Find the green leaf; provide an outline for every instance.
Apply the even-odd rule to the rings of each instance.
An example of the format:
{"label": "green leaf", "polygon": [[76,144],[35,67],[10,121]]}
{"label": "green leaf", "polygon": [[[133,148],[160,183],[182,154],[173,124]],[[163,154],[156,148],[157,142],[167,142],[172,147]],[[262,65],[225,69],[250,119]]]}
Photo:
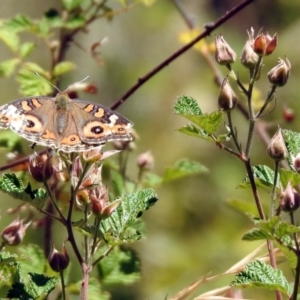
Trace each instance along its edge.
{"label": "green leaf", "polygon": [[0,65],[0,77],[7,77],[11,75],[14,71],[16,67],[19,63],[20,62],[19,59],[15,58],[11,59],[9,59],[1,62]]}
{"label": "green leaf", "polygon": [[288,151],[288,155],[287,159],[290,166],[292,170],[295,170],[293,164],[293,159],[291,158],[296,157],[296,156],[299,152],[300,148],[300,133],[289,130],[282,130],[282,131],[286,145]]}
{"label": "green leaf", "polygon": [[71,11],[79,7],[80,7],[80,5],[82,1],[83,0],[63,0],[62,2],[63,6],[66,10],[70,12]]}
{"label": "green leaf", "polygon": [[34,22],[27,16],[19,14],[19,15],[16,16],[8,21],[4,23],[5,29],[7,29],[16,32],[20,32],[25,30],[29,30],[34,26]]}
{"label": "green leaf", "polygon": [[15,282],[12,286],[10,290],[8,291],[7,296],[10,299],[14,298],[19,299],[45,299],[48,294],[54,289],[58,281],[58,277],[48,277],[41,274],[29,273],[29,279],[27,284],[19,282]]}
{"label": "green leaf", "polygon": [[0,188],[3,192],[8,194],[14,198],[20,200],[24,201],[28,203],[38,209],[41,209],[44,205],[45,201],[47,200],[48,196],[45,190],[41,189],[36,190],[32,190],[31,185],[28,183],[27,187],[25,188],[20,178],[19,178],[13,173],[4,173],[0,179]]}
{"label": "green leaf", "polygon": [[215,132],[221,123],[223,119],[223,112],[219,111],[208,114],[203,114],[195,99],[191,97],[181,96],[174,106],[173,109],[175,114],[181,115],[194,123],[209,134],[211,134]]}
{"label": "green leaf", "polygon": [[77,16],[74,16],[70,19],[64,24],[64,28],[71,30],[72,29],[76,29],[82,27],[86,25],[86,21],[87,21],[84,17],[80,15],[75,15]]}
{"label": "green leaf", "polygon": [[259,260],[257,260],[247,264],[245,270],[236,275],[235,280],[231,284],[232,287],[243,288],[263,288],[273,290],[278,290],[287,295],[289,294],[289,285],[287,281],[283,275],[281,270],[275,269],[272,267]]}
{"label": "green leaf", "polygon": [[57,77],[62,75],[75,69],[75,67],[76,67],[74,63],[69,61],[64,61],[59,63],[54,67],[53,74],[53,75]]}
{"label": "green leaf", "polygon": [[[98,278],[106,285],[126,285],[134,283],[138,279],[140,278],[140,261],[135,251],[131,249],[118,247],[114,247],[113,251],[111,251],[107,257],[99,262],[96,266],[98,274]],[[104,251],[104,249],[99,249],[101,250],[97,252],[95,257],[100,256]]]}
{"label": "green leaf", "polygon": [[35,48],[35,43],[28,42],[23,44],[22,44],[20,48],[20,55],[22,58],[26,58],[27,57],[32,53]]}
{"label": "green leaf", "polygon": [[18,258],[16,254],[12,254],[8,252],[2,252],[4,251],[0,252],[0,267],[1,273],[0,288],[4,287],[5,286],[11,286],[16,279],[20,277],[20,271],[19,264],[17,260]]}
{"label": "green leaf", "polygon": [[198,116],[202,115],[202,112],[197,102],[194,98],[186,96],[181,96],[177,101],[173,107],[174,113],[183,116]]}
{"label": "green leaf", "polygon": [[291,183],[291,185],[295,187],[296,186],[300,184],[300,174],[297,173],[297,172],[285,169],[280,169],[280,182],[283,188],[285,189],[290,181]]}
{"label": "green leaf", "polygon": [[18,53],[20,43],[19,36],[14,31],[5,29],[4,28],[0,28],[0,38],[9,49],[15,53]]}
{"label": "green leaf", "polygon": [[274,238],[272,235],[264,230],[260,229],[254,228],[243,235],[242,240],[248,241],[263,240],[273,240]]}
{"label": "green leaf", "polygon": [[[268,167],[263,165],[257,165],[252,168],[254,174],[255,180],[257,187],[262,187],[266,188],[273,187],[274,175],[274,171]],[[250,184],[248,176],[246,176],[242,183],[237,186],[237,188],[249,188]],[[279,188],[279,184],[277,181],[277,185]]]}
{"label": "green leaf", "polygon": [[219,127],[221,123],[223,120],[223,112],[219,111],[217,111],[210,114],[205,114],[200,116],[190,117],[192,118],[188,117],[189,121],[190,120],[200,127],[209,134],[213,134]]}
{"label": "green leaf", "polygon": [[200,128],[196,126],[193,124],[187,124],[187,125],[182,127],[176,130],[187,135],[194,136],[211,142],[215,142],[214,141],[211,136],[206,132]]}
{"label": "green leaf", "polygon": [[[52,85],[44,78],[40,77],[43,76],[47,78],[47,72],[45,71],[36,64],[32,63],[27,63],[27,64],[23,66],[20,70],[18,74],[17,79],[20,84],[20,91],[23,95],[28,96],[34,96],[47,95],[52,93],[53,89]],[[41,75],[41,76],[38,76],[34,73],[36,72]]]}
{"label": "green leaf", "polygon": [[294,246],[292,241],[290,237],[289,236],[285,236],[283,240],[282,238],[281,240],[283,243],[284,244],[276,243],[276,246],[282,251],[289,262],[290,266],[292,269],[296,269],[298,260],[297,256],[294,251],[289,250]]}
{"label": "green leaf", "polygon": [[125,194],[122,198],[121,202],[117,209],[112,214],[109,218],[101,222],[101,230],[107,243],[110,245],[119,245],[125,243],[130,243],[135,241],[141,238],[143,230],[142,223],[137,219],[142,215],[144,211],[150,208],[157,201],[157,197],[152,189],[146,189],[141,191],[129,194]]}
{"label": "green leaf", "polygon": [[257,215],[258,214],[256,205],[252,202],[254,201],[247,201],[239,199],[230,199],[225,202],[230,206],[240,212],[245,213],[249,213],[253,215]]}
{"label": "green leaf", "polygon": [[200,174],[208,171],[208,169],[198,162],[190,161],[187,159],[180,159],[182,160],[177,161],[174,166],[170,167],[167,168],[164,175],[163,180],[163,182],[168,182],[177,179],[192,175]]}

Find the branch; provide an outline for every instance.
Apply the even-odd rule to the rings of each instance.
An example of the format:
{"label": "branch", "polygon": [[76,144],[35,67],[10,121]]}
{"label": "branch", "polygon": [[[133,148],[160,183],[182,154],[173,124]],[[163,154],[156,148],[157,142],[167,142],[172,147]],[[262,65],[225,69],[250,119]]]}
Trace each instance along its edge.
{"label": "branch", "polygon": [[204,38],[208,36],[216,29],[243,9],[250,4],[256,0],[247,0],[236,6],[231,10],[221,17],[214,23],[210,23],[205,26],[205,30],[193,40],[178,50],[176,52],[166,59],[151,71],[144,76],[138,79],[137,83],[133,86],[118,100],[113,104],[109,107],[114,110],[117,108],[128,98],[139,88],[146,82],[160,71],[167,66],[177,58],[188,50],[192,47],[198,42]]}

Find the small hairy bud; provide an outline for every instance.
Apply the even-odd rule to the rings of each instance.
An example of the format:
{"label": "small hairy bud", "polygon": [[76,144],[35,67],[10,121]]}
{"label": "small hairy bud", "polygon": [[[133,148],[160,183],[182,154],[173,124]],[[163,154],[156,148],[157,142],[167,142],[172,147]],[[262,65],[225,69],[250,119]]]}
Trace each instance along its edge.
{"label": "small hairy bud", "polygon": [[40,156],[35,153],[29,157],[29,171],[32,176],[36,181],[41,182],[48,181],[46,180],[50,179],[53,174],[53,167],[51,161],[51,159],[45,156]]}
{"label": "small hairy bud", "polygon": [[232,64],[236,59],[236,54],[232,48],[230,47],[221,34],[217,36],[216,35],[215,42],[216,51],[215,54],[215,58],[218,63],[222,65]]}
{"label": "small hairy bud", "polygon": [[22,220],[17,219],[13,221],[13,222],[3,229],[1,236],[3,241],[6,245],[15,246],[20,244],[24,238],[27,227],[29,226],[31,222],[25,224],[24,225]]}
{"label": "small hairy bud", "polygon": [[218,102],[219,108],[225,110],[223,111],[228,111],[233,109],[236,107],[237,103],[237,98],[231,87],[230,87],[228,78],[225,78],[222,83],[221,86],[218,98]]}
{"label": "small hairy bud", "polygon": [[137,159],[137,163],[138,167],[148,170],[151,170],[153,168],[154,162],[154,158],[150,151],[148,151],[139,155]]}
{"label": "small hairy bud", "polygon": [[63,243],[62,250],[60,253],[56,248],[53,247],[52,251],[49,256],[48,258],[48,262],[52,270],[57,271],[55,272],[60,272],[64,270],[68,267],[69,263],[69,257],[65,246]]}
{"label": "small hairy bud", "polygon": [[285,106],[284,108],[283,106],[282,115],[284,120],[289,123],[293,122],[293,121],[295,118],[295,113],[293,109]]}
{"label": "small hairy bud", "polygon": [[292,160],[294,168],[297,173],[300,173],[300,153],[299,153],[295,156],[297,157],[292,157]]}
{"label": "small hairy bud", "polygon": [[248,40],[247,40],[242,52],[240,60],[243,65],[247,68],[251,70],[255,67],[259,59],[259,55],[256,53],[254,51],[252,46],[254,41],[254,31],[252,27],[250,30],[251,31],[247,31],[248,35]]}
{"label": "small hairy bud", "polygon": [[253,47],[254,52],[261,56],[266,56],[271,54],[275,49],[276,48],[278,39],[276,34],[272,37],[267,33],[265,34],[260,34],[254,39],[252,47]]}
{"label": "small hairy bud", "polygon": [[286,188],[282,193],[281,191],[280,200],[280,207],[282,211],[291,213],[292,212],[296,211],[299,207],[300,203],[300,196],[292,187],[291,183],[289,182]]}
{"label": "small hairy bud", "polygon": [[268,76],[269,82],[273,85],[280,87],[284,86],[287,83],[289,76],[291,68],[291,65],[288,59],[286,57],[285,62],[283,59],[279,58],[279,61],[277,65],[268,72]]}
{"label": "small hairy bud", "polygon": [[274,135],[267,149],[267,153],[273,160],[278,161],[285,159],[287,155],[287,151],[283,137],[281,128],[278,128],[277,132]]}

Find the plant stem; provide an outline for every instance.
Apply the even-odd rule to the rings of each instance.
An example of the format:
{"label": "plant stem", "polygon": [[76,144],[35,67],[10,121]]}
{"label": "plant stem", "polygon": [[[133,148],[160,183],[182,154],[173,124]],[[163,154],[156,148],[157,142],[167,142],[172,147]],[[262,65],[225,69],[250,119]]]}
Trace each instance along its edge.
{"label": "plant stem", "polygon": [[274,181],[271,196],[270,210],[269,214],[269,218],[272,218],[270,217],[274,216],[275,210],[276,190],[277,182],[279,171],[279,161],[275,161],[274,172]]}

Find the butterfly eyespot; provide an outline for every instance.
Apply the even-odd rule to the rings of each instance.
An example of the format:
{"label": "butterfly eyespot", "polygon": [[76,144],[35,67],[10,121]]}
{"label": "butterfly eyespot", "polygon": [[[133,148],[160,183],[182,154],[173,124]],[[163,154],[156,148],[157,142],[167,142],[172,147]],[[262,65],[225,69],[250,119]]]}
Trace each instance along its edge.
{"label": "butterfly eyespot", "polygon": [[71,137],[70,140],[71,142],[76,141],[76,138],[75,137]]}
{"label": "butterfly eyespot", "polygon": [[91,128],[91,132],[95,134],[100,134],[104,131],[102,127],[100,126],[95,126]]}
{"label": "butterfly eyespot", "polygon": [[25,127],[32,128],[36,125],[35,124],[32,120],[27,120],[26,123],[27,121],[26,125],[27,126]]}

